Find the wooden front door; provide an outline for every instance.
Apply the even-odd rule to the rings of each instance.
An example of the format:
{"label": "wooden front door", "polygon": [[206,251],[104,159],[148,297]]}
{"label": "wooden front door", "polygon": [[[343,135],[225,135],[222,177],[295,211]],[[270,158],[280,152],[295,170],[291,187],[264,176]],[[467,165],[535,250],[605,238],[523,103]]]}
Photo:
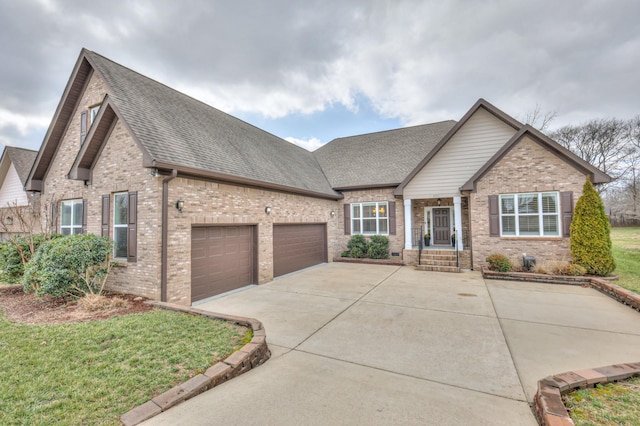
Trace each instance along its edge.
{"label": "wooden front door", "polygon": [[451,244],[450,225],[450,213],[448,208],[433,208],[433,224],[434,234],[433,238],[434,244]]}

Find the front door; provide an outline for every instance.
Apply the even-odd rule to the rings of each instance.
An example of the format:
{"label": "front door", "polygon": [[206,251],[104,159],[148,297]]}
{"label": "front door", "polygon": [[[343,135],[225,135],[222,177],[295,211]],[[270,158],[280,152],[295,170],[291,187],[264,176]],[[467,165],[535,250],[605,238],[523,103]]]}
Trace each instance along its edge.
{"label": "front door", "polygon": [[433,219],[434,237],[433,235],[434,244],[451,244],[450,227],[450,215],[449,208],[433,208]]}

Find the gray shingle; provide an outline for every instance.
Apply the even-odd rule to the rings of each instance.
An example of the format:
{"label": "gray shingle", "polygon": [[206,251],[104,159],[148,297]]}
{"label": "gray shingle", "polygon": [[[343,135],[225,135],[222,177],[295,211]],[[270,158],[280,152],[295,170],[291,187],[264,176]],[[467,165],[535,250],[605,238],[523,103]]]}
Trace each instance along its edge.
{"label": "gray shingle", "polygon": [[14,166],[19,177],[24,186],[25,184],[38,153],[38,151],[30,150],[16,147],[6,146],[6,152]]}
{"label": "gray shingle", "polygon": [[329,195],[336,196],[315,157],[312,153],[166,86],[107,59],[93,52],[86,52],[91,63],[104,78],[111,90],[110,97],[140,142],[154,159],[160,162],[206,171],[210,171]]}
{"label": "gray shingle", "polygon": [[333,188],[343,188],[365,186],[399,185],[409,174],[427,155],[457,122],[451,120],[441,122],[349,137],[335,139],[314,152],[317,159],[330,182]]}

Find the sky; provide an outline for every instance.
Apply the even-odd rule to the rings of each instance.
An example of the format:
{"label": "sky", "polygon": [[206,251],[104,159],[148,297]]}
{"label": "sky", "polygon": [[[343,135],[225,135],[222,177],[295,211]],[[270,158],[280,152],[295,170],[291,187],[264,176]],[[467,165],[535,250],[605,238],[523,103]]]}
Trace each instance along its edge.
{"label": "sky", "polygon": [[93,2],[85,0],[0,0],[0,144],[39,149],[81,49],[87,48],[311,151],[338,137],[460,118],[481,97],[521,121],[534,110],[556,114],[550,129],[604,117],[630,118],[640,114],[640,2],[636,0],[543,0],[539,1],[475,0],[420,1],[402,0],[271,0],[257,1],[235,0],[114,0]]}

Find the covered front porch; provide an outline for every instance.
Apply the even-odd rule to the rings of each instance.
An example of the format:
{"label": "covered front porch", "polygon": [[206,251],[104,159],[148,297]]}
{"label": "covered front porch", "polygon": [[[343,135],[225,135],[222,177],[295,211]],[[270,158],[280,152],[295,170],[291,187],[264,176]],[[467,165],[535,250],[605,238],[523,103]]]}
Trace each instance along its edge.
{"label": "covered front porch", "polygon": [[[405,262],[424,266],[425,263],[436,267],[454,266],[454,258],[456,268],[471,269],[470,235],[468,197],[463,196],[440,197],[404,200],[405,239],[404,256]],[[431,268],[428,270],[442,270]]]}

